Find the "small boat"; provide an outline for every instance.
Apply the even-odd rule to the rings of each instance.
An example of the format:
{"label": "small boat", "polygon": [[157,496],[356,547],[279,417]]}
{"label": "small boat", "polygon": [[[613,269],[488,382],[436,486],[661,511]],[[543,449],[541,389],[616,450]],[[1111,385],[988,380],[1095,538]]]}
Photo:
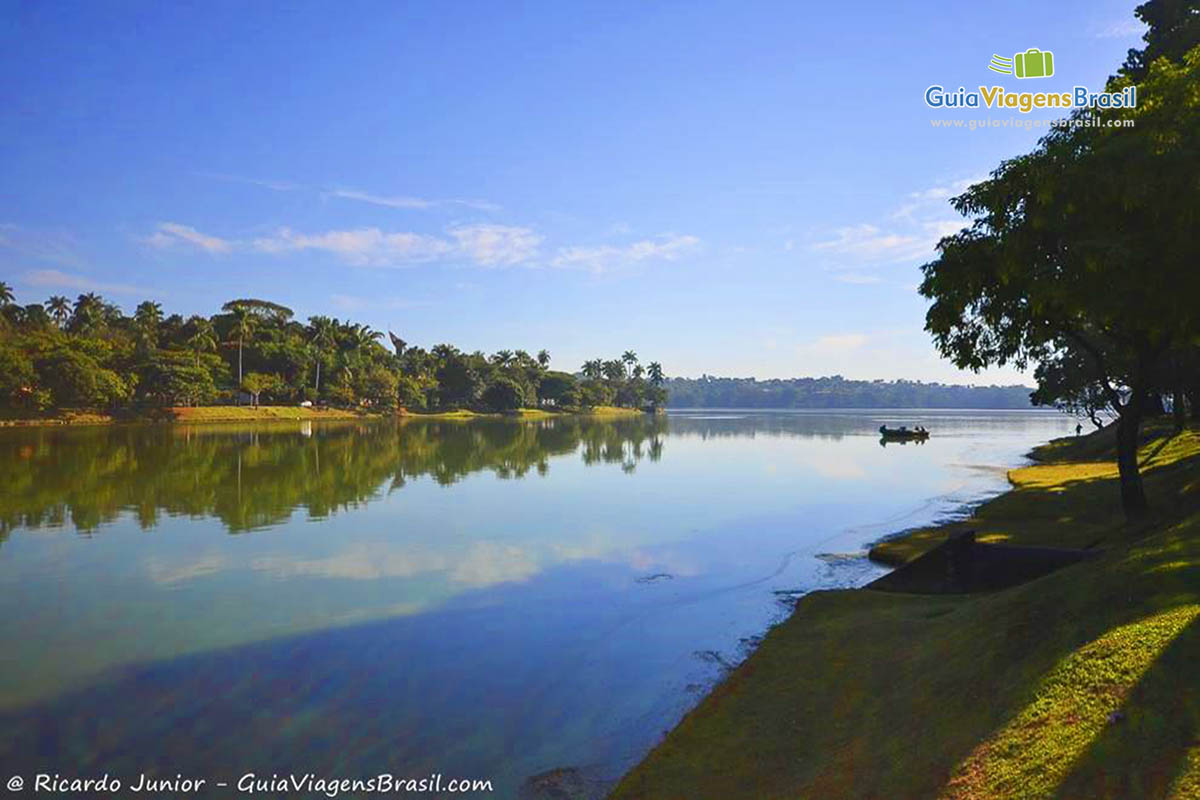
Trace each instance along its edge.
{"label": "small boat", "polygon": [[906,427],[894,428],[889,428],[885,425],[881,425],[879,429],[882,438],[886,440],[923,440],[929,438],[929,431],[922,428],[918,429],[910,429]]}

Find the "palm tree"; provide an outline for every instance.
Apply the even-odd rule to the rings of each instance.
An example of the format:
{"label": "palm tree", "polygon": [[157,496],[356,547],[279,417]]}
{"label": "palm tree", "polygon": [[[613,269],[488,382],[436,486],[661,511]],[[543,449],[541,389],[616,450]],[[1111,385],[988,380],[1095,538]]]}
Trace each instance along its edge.
{"label": "palm tree", "polygon": [[[341,371],[348,380],[352,380],[354,371],[362,357],[364,350],[383,336],[382,332],[376,331],[367,325],[347,323],[341,326],[341,335],[337,338],[342,355],[342,362]],[[339,326],[335,319],[334,325]]]}
{"label": "palm tree", "polygon": [[86,331],[98,323],[104,310],[104,302],[101,296],[93,292],[78,295],[73,307],[73,316],[72,325],[74,329]]}
{"label": "palm tree", "polygon": [[582,366],[581,370],[585,377],[594,380],[601,378],[603,367],[601,359],[594,359],[585,362]]}
{"label": "palm tree", "polygon": [[197,316],[189,320],[193,328],[193,333],[187,340],[187,345],[194,354],[196,367],[200,366],[200,356],[202,352],[214,352],[217,348],[217,341],[212,323],[204,317]]}
{"label": "palm tree", "polygon": [[621,355],[621,360],[630,370],[632,373],[632,366],[638,362],[637,354],[631,350],[627,350]]}
{"label": "palm tree", "polygon": [[614,359],[603,362],[602,369],[604,377],[611,381],[616,382],[622,380],[625,376],[625,368],[621,360]]}
{"label": "palm tree", "polygon": [[632,371],[632,376],[635,380],[639,380],[643,377],[645,370],[641,364],[635,364]]}
{"label": "palm tree", "polygon": [[661,364],[657,361],[649,363],[648,371],[649,379],[654,386],[660,386],[664,379],[664,375]]}
{"label": "palm tree", "polygon": [[308,330],[310,340],[316,352],[316,374],[314,390],[319,396],[321,362],[323,354],[336,343],[336,323],[330,318],[323,316],[315,316],[310,318],[310,324]]}
{"label": "palm tree", "polygon": [[135,324],[138,330],[139,338],[139,344],[147,351],[157,347],[158,335],[158,327],[163,317],[162,309],[160,304],[152,301],[145,301],[137,306],[134,316]]}
{"label": "palm tree", "polygon": [[549,351],[545,349],[541,349],[538,353],[536,357],[538,364],[543,370],[548,368],[551,358]]}
{"label": "palm tree", "polygon": [[514,355],[511,350],[501,350],[496,352],[492,359],[494,363],[501,367],[506,367],[512,362]]}
{"label": "palm tree", "polygon": [[14,302],[15,296],[11,286],[4,282],[0,282],[0,307],[6,306]]}
{"label": "palm tree", "polygon": [[71,305],[68,297],[55,295],[51,297],[45,302],[45,306],[60,328],[65,324],[71,313]]}
{"label": "palm tree", "polygon": [[95,292],[89,292],[78,295],[74,305],[74,314],[80,314],[81,310],[93,309],[97,309],[103,306],[103,298]]}
{"label": "palm tree", "polygon": [[231,306],[229,313],[232,319],[232,325],[230,331],[238,346],[238,386],[240,387],[243,381],[243,351],[246,340],[251,340],[256,329],[258,318],[250,309],[241,305]]}

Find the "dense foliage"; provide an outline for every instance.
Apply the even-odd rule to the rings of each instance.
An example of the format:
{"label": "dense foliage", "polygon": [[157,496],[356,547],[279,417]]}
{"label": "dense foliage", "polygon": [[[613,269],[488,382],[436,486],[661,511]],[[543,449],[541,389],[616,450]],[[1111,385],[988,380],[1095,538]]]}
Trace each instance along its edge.
{"label": "dense foliage", "polygon": [[670,378],[665,383],[672,407],[713,408],[988,408],[997,409],[1030,407],[1030,388],[1022,386],[967,386],[899,380],[895,381],[846,380],[840,376],[813,378],[759,380],[752,378],[721,378],[706,376],[697,379]]}
{"label": "dense foliage", "polygon": [[63,408],[119,409],[238,402],[284,404],[313,403],[346,408],[509,411],[523,407],[659,406],[666,402],[661,365],[642,366],[630,350],[617,359],[588,361],[580,376],[549,370],[550,353],[502,350],[494,354],[466,353],[446,343],[425,351],[391,335],[392,350],[380,343],[383,335],[367,326],[316,315],[301,324],[285,306],[257,299],[232,299],[214,317],[165,315],[159,303],[142,302],[131,317],[95,293],[80,294],[74,301],[58,295],[41,304],[18,305],[10,287],[0,282],[0,411],[34,413]]}
{"label": "dense foliage", "polygon": [[971,227],[940,241],[938,260],[926,265],[921,293],[933,301],[926,323],[940,350],[960,367],[977,369],[998,364],[1035,365],[1039,386],[1034,400],[1094,416],[1103,406],[1117,416],[1122,498],[1127,514],[1138,517],[1148,508],[1136,458],[1141,420],[1162,407],[1161,397],[1169,397],[1181,426],[1186,406],[1199,407],[1200,273],[1197,269],[1200,222],[1200,30],[1200,2],[1152,0],[1136,10],[1149,26],[1145,51],[1132,51],[1120,76],[1110,80],[1110,91],[1137,84],[1137,107],[1076,112],[1073,125],[1053,129],[1031,153],[1003,162],[989,177],[952,201],[960,212],[974,219]]}

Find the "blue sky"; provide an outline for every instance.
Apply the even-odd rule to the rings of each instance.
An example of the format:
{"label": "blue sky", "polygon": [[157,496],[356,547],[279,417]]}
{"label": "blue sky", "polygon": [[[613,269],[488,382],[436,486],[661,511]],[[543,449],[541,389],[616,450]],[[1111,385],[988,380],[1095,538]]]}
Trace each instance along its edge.
{"label": "blue sky", "polygon": [[[1026,118],[1009,111],[933,111],[922,99],[929,84],[1057,91],[1082,83],[1098,91],[1141,35],[1129,2],[755,3],[696,3],[49,3],[0,3],[0,275],[25,303],[94,289],[128,309],[148,297],[179,313],[209,313],[232,297],[257,296],[287,304],[301,317],[321,313],[367,322],[423,346],[448,341],[466,349],[550,349],[559,369],[632,348],[673,375],[824,375],[988,382],[1021,378],[1015,372],[960,373],[939,359],[922,328],[925,303],[915,292],[921,265],[957,219],[946,197],[1037,141],[1037,129],[933,129],[931,119]],[[988,72],[988,60],[1031,47],[1053,50],[1057,75],[1036,83]]]}

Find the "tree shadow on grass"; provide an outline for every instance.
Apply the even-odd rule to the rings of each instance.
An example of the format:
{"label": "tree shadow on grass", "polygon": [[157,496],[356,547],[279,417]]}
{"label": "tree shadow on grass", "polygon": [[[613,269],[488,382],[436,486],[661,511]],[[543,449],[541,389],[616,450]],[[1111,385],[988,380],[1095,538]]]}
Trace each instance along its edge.
{"label": "tree shadow on grass", "polygon": [[1110,630],[1061,659],[1043,678],[1027,704],[983,741],[959,765],[940,796],[949,799],[988,797],[1021,797],[1030,800],[1105,798],[1128,800],[1165,798],[1169,787],[1179,780],[1200,724],[1200,699],[1195,686],[1180,685],[1180,676],[1188,675],[1200,654],[1200,605],[1180,605]]}
{"label": "tree shadow on grass", "polygon": [[[1180,787],[1200,781],[1200,760],[1197,755],[1200,744],[1200,657],[1200,620],[1194,619],[1163,651],[1131,690],[1100,733],[1075,762],[1054,796],[1057,800],[1074,800],[1078,798],[1172,798]],[[1195,676],[1196,681],[1179,680],[1188,675]]]}

